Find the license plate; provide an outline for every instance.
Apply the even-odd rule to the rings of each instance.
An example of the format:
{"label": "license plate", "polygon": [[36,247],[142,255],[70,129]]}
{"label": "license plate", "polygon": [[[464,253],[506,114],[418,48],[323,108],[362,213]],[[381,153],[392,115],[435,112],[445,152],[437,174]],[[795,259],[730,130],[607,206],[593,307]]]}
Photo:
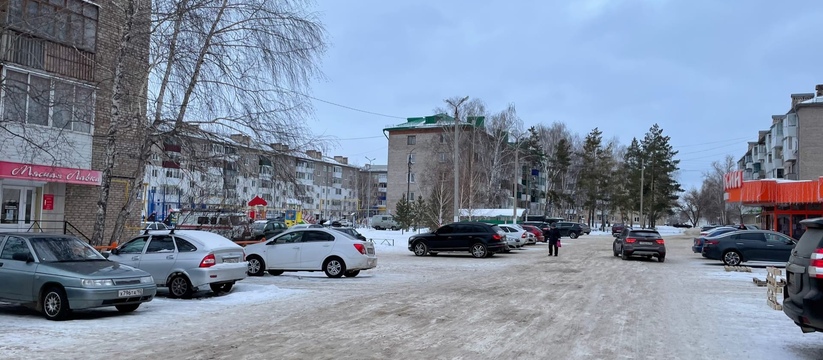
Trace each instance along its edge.
{"label": "license plate", "polygon": [[371,255],[374,254],[374,249],[370,248],[367,249],[367,254]]}
{"label": "license plate", "polygon": [[640,243],[644,245],[651,245],[655,244],[653,242],[641,241]]}
{"label": "license plate", "polygon": [[237,258],[224,258],[223,261],[225,263],[238,263],[239,261],[239,259]]}
{"label": "license plate", "polygon": [[143,289],[133,289],[129,290],[119,290],[118,293],[118,297],[129,297],[142,296],[143,293]]}

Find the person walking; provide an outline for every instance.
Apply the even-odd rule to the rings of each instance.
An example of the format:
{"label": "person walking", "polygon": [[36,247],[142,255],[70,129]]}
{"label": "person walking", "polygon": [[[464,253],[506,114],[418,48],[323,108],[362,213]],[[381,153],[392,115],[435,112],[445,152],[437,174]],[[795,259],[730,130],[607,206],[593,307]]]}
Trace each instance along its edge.
{"label": "person walking", "polygon": [[553,223],[548,233],[548,237],[547,237],[549,253],[548,256],[558,256],[559,250],[558,244],[560,240],[561,235],[560,230],[556,228],[556,224]]}

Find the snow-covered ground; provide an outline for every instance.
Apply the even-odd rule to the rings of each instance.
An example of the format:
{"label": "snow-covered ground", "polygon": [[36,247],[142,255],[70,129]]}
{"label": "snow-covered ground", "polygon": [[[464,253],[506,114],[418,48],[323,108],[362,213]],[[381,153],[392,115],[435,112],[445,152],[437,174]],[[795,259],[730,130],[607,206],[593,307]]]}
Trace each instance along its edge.
{"label": "snow-covered ground", "polygon": [[[353,279],[327,279],[324,274],[303,272],[251,278],[239,282],[230,294],[214,297],[204,291],[194,300],[172,300],[161,295],[132,314],[119,314],[114,308],[77,312],[75,320],[54,323],[23,307],[0,303],[0,359],[104,359],[111,358],[294,359],[335,358],[368,359],[469,358],[574,359],[823,359],[823,334],[804,334],[781,312],[767,307],[765,288],[754,286],[751,277],[765,278],[765,264],[750,264],[753,273],[726,272],[720,262],[708,261],[690,251],[691,237],[680,235],[666,235],[669,252],[665,264],[641,260],[623,261],[610,254],[611,236],[583,236],[575,240],[564,238],[560,258],[547,258],[544,243],[488,259],[473,259],[467,254],[442,254],[436,257],[415,257],[407,248],[408,232],[360,230],[376,244],[380,265]],[[660,228],[664,235],[681,230]]]}

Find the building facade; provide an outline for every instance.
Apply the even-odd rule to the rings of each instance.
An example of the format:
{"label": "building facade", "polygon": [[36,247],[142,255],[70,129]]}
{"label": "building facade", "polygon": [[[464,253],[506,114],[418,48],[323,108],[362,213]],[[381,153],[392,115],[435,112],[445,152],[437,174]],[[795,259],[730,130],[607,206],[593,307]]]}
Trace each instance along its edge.
{"label": "building facade", "polygon": [[387,197],[388,169],[388,165],[376,165],[366,164],[360,171],[360,196],[359,203],[362,204],[360,208],[360,218],[367,218],[379,214],[387,214]]}
{"label": "building facade", "polygon": [[[156,219],[163,219],[172,211],[178,209],[197,209],[242,212],[254,210],[257,215],[264,217],[283,216],[287,210],[298,210],[306,222],[349,218],[358,211],[358,189],[360,168],[348,164],[348,158],[339,156],[330,158],[315,150],[299,151],[291,149],[285,144],[261,144],[253,142],[248,136],[237,134],[226,137],[211,134],[194,128],[184,139],[177,144],[165,143],[162,149],[156,149],[146,171],[143,210],[143,216],[149,216],[154,212]],[[249,202],[257,196],[265,201],[265,206],[250,208]]]}
{"label": "building facade", "polygon": [[[118,11],[118,6],[102,6],[90,1],[76,0],[11,0],[2,2],[0,45],[0,68],[3,91],[0,105],[4,130],[0,130],[0,202],[3,206],[0,228],[20,230],[69,231],[86,238],[92,235],[105,158],[105,136],[110,122],[111,102],[111,74],[120,43],[119,27],[123,24],[125,15]],[[119,210],[127,200],[127,180],[136,168],[136,162],[125,156],[118,158],[114,169],[104,239],[108,237]],[[148,66],[148,39],[136,39],[133,49],[125,59],[124,81],[129,89],[145,89],[145,76]],[[141,93],[127,93],[122,99],[123,111],[145,112],[145,90]],[[139,146],[139,138],[124,130],[116,135],[120,151],[126,153]],[[127,223],[136,224],[136,216]]]}
{"label": "building facade", "polygon": [[738,162],[738,170],[725,175],[724,184],[727,202],[743,205],[743,213],[749,214],[764,229],[774,230],[799,239],[803,232],[800,221],[810,218],[823,216],[823,167],[823,142],[819,141],[823,133],[823,85],[817,85],[814,93],[791,94],[791,109],[784,115],[773,115],[770,129],[758,132],[757,141],[749,142],[748,150]]}

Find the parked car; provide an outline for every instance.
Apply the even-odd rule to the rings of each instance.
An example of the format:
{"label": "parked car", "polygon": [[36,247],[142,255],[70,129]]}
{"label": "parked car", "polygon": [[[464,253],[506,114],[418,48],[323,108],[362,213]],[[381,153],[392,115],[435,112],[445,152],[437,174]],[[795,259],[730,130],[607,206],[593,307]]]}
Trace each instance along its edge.
{"label": "parked car", "polygon": [[520,224],[523,225],[528,225],[533,226],[540,230],[544,237],[543,241],[546,242],[545,235],[550,229],[550,224],[547,222],[543,222],[527,221]]}
{"label": "parked car", "polygon": [[580,235],[584,233],[583,229],[579,223],[562,221],[556,223],[557,228],[560,232],[562,237],[568,237],[574,239],[578,238]]}
{"label": "parked car", "polygon": [[615,223],[611,225],[613,226],[612,227],[611,231],[613,236],[617,236],[622,233],[623,229],[625,228],[625,224],[623,223]]}
{"label": "parked car", "polygon": [[657,231],[649,229],[633,229],[628,227],[624,227],[623,231],[616,237],[613,243],[613,252],[614,256],[620,256],[624,261],[633,256],[643,256],[648,259],[656,257],[659,262],[665,262],[666,252],[665,241]]}
{"label": "parked car", "polygon": [[468,252],[475,258],[491,257],[496,253],[505,251],[509,248],[504,231],[497,226],[479,222],[458,222],[441,226],[433,232],[413,235],[408,239],[408,249],[418,256],[435,255],[439,252],[453,251],[458,252]]}
{"label": "parked car", "polygon": [[283,221],[265,220],[256,221],[251,225],[252,237],[256,239],[263,238],[267,239],[272,237],[283,232],[288,229],[287,225]]}
{"label": "parked car", "polygon": [[701,233],[706,232],[713,229],[722,226],[720,225],[715,224],[711,224],[709,225],[705,225],[701,227]]}
{"label": "parked car", "polygon": [[288,230],[305,229],[314,228],[318,228],[322,229],[326,227],[323,226],[318,224],[295,224],[288,228]]}
{"label": "parked car", "polygon": [[35,233],[9,233],[0,235],[0,300],[23,305],[41,312],[48,320],[62,320],[68,318],[72,310],[112,306],[121,312],[133,312],[143,303],[151,301],[157,292],[151,275],[145,271],[108,260],[88,244],[71,235]]}
{"label": "parked car", "polygon": [[104,252],[108,259],[146,271],[152,275],[157,286],[168,288],[170,298],[189,298],[202,287],[207,286],[215,293],[229,292],[235,283],[246,278],[246,265],[243,247],[218,234],[207,231],[189,230],[172,230],[170,231],[155,231],[133,238],[109,252]]}
{"label": "parked car", "polygon": [[738,231],[739,229],[731,227],[720,227],[707,231],[705,234],[701,232],[701,233],[698,237],[694,238],[694,243],[692,249],[694,253],[702,253],[702,250],[704,242],[707,237],[712,237],[724,234],[729,232]]}
{"label": "parked car", "polygon": [[685,223],[675,223],[670,226],[677,228],[692,228],[692,225]]}
{"label": "parked car", "polygon": [[355,238],[364,241],[368,240],[366,238],[366,237],[361,234],[356,230],[354,228],[348,227],[332,227],[331,229],[347,234]]}
{"label": "parked car", "polygon": [[535,241],[538,242],[544,242],[545,240],[543,233],[541,229],[535,226],[531,225],[521,225],[524,229],[532,233],[535,237]]}
{"label": "parked car", "polygon": [[167,225],[161,222],[142,222],[141,225],[141,231],[146,230],[168,230],[169,228]]}
{"label": "parked car", "polygon": [[520,229],[510,224],[501,224],[497,225],[500,229],[504,231],[508,244],[510,249],[515,249],[520,248],[525,245],[528,237],[528,233],[525,229]]}
{"label": "parked car", "polygon": [[722,260],[724,264],[731,266],[737,266],[744,262],[753,261],[787,262],[795,245],[795,240],[781,233],[767,230],[739,230],[712,237],[707,237],[704,242],[703,248],[701,253],[703,257],[715,260]]}
{"label": "parked car", "polygon": [[325,228],[307,228],[287,231],[267,241],[247,246],[248,274],[252,276],[262,276],[266,272],[275,277],[285,272],[298,271],[323,271],[330,278],[355,277],[363,270],[371,269],[377,266],[377,258],[375,252],[374,244],[354,238],[339,231]]}
{"label": "parked car", "polygon": [[817,218],[800,221],[807,229],[800,238],[790,256],[786,266],[786,285],[784,289],[783,312],[799,326],[802,332],[807,333],[816,331],[823,332],[823,218]]}
{"label": "parked car", "polygon": [[384,230],[388,229],[395,230],[399,228],[399,226],[396,222],[391,215],[376,215],[370,218],[370,226],[377,230]]}
{"label": "parked car", "polygon": [[587,235],[591,233],[591,228],[588,224],[582,223],[578,223],[581,229],[581,234],[585,234]]}

